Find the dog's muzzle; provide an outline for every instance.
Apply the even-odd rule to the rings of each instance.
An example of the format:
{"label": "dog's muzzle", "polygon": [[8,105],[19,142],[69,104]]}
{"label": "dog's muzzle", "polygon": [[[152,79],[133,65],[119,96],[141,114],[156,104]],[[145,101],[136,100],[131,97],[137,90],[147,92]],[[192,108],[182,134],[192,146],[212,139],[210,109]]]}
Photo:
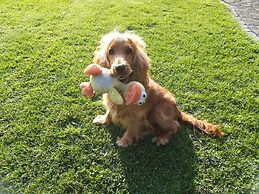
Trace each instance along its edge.
{"label": "dog's muzzle", "polygon": [[122,64],[119,65],[118,64],[115,68],[115,71],[119,74],[123,74],[124,73],[126,69],[126,65]]}

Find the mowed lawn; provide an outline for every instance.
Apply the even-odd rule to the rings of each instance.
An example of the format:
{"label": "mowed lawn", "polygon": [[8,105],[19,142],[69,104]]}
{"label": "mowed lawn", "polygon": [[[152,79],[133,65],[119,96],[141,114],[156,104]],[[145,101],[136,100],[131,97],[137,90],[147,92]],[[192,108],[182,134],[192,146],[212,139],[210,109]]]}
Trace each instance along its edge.
{"label": "mowed lawn", "polygon": [[[0,185],[0,194],[13,193],[125,193],[167,194],[190,193],[259,193],[259,139],[258,135],[259,121],[259,44],[246,34],[232,17],[227,7],[218,0],[151,0],[133,1],[83,0],[0,0]],[[83,69],[92,62],[93,53],[98,45],[101,37],[116,28],[121,31],[132,30],[143,38],[147,45],[146,50],[152,62],[150,73],[153,78],[168,90],[173,92],[181,109],[197,117],[220,125],[225,134],[223,138],[213,138],[203,135],[191,126],[183,124],[180,132],[174,136],[168,145],[159,147],[151,143],[151,136],[124,150],[116,145],[116,139],[124,133],[120,126],[96,126],[91,123],[96,115],[104,113],[101,98],[87,99],[81,93],[79,84],[90,79],[83,76]]]}

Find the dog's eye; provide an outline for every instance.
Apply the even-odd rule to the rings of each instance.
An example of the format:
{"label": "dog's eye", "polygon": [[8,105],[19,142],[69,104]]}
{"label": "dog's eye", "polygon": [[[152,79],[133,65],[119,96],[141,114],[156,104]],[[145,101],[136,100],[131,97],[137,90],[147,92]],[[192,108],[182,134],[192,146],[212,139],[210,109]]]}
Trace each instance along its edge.
{"label": "dog's eye", "polygon": [[126,54],[131,54],[132,53],[132,49],[131,48],[127,48],[126,50]]}
{"label": "dog's eye", "polygon": [[110,49],[109,52],[110,55],[114,55],[115,52],[114,49]]}

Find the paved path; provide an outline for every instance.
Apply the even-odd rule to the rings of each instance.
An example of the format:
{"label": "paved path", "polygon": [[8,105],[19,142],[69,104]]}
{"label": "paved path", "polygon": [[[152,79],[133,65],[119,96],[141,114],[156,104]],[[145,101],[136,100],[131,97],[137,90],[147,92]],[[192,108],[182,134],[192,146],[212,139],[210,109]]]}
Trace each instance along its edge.
{"label": "paved path", "polygon": [[241,26],[243,28],[247,31],[248,35],[249,34],[257,40],[259,41],[259,0],[223,0],[221,1],[228,5],[229,5],[233,15]]}

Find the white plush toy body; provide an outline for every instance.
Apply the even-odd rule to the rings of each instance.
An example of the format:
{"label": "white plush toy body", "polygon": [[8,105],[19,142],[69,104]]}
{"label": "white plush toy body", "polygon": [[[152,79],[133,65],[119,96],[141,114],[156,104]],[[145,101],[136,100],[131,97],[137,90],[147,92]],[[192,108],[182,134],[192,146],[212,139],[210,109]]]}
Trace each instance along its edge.
{"label": "white plush toy body", "polygon": [[80,84],[81,90],[82,88],[82,93],[88,97],[93,97],[95,91],[96,92],[100,94],[107,93],[109,93],[110,100],[115,104],[119,105],[123,105],[125,103],[126,106],[134,104],[136,104],[140,105],[144,103],[147,96],[144,86],[141,83],[134,81],[127,83],[128,84],[123,83],[116,78],[115,78],[110,75],[110,70],[106,68],[104,68],[96,64],[91,64],[84,70],[84,74],[86,75],[90,75],[90,82],[84,82]]}

